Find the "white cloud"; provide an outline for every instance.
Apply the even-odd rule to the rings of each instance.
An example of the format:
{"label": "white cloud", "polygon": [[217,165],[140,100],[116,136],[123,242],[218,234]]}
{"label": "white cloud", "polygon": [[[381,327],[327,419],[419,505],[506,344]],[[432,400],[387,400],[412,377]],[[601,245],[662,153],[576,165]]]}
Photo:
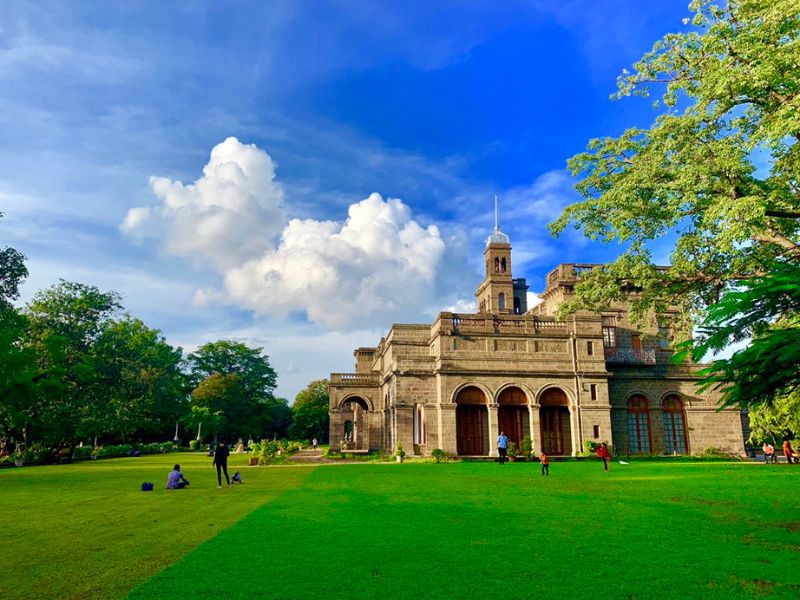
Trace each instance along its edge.
{"label": "white cloud", "polygon": [[285,222],[282,187],[275,182],[275,166],[269,155],[255,146],[242,144],[232,136],[213,148],[201,178],[188,185],[162,177],[150,177],[150,185],[155,195],[164,203],[156,209],[140,207],[130,209],[120,227],[122,231],[134,237],[163,236],[166,252],[199,262],[208,261],[221,270],[232,268],[269,249],[272,241],[282,230]]}
{"label": "white cloud", "polygon": [[445,247],[437,227],[423,228],[411,218],[411,210],[398,199],[385,199],[374,193],[348,209],[348,218],[344,224],[331,221],[293,220],[287,225],[278,248],[225,274],[225,288],[228,296],[238,304],[263,314],[286,314],[303,309],[311,321],[332,328],[343,328],[357,324],[388,323],[389,319],[415,315],[432,304],[435,279]]}
{"label": "white cloud", "polygon": [[282,188],[275,180],[275,166],[267,153],[253,145],[245,145],[231,137],[214,147],[202,177],[189,186],[166,178],[151,177],[151,188],[164,204],[157,208],[138,207],[130,209],[120,227],[130,237],[160,237],[167,253],[192,259],[210,261],[223,277],[223,290],[199,289],[192,300],[197,307],[226,302],[266,315],[285,316],[303,312],[310,321],[328,328],[343,328],[368,324],[386,325],[392,318],[413,317],[433,307],[436,279],[446,247],[436,226],[421,227],[412,217],[410,208],[398,199],[383,199],[377,192],[349,207],[346,222],[312,219],[284,221]]}

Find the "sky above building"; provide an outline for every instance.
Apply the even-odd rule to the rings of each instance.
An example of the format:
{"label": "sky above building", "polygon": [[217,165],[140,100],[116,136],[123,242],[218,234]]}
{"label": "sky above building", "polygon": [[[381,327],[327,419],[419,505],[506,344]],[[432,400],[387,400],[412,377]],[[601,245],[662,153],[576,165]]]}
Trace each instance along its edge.
{"label": "sky above building", "polygon": [[[12,2],[5,5],[0,30],[0,206],[0,245],[13,245],[27,256],[30,273],[21,301],[62,278],[121,292],[126,309],[187,350],[222,337],[264,347],[279,375],[278,393],[290,399],[311,380],[352,369],[354,347],[374,345],[394,322],[431,322],[439,310],[475,311],[474,291],[482,277],[483,242],[494,226],[493,194],[499,194],[501,227],[512,239],[514,277],[526,277],[533,293],[544,289],[544,275],[560,262],[599,262],[615,258],[622,248],[591,243],[572,230],[552,239],[545,226],[578,197],[565,163],[594,137],[617,135],[630,126],[648,126],[656,116],[649,100],[638,98],[610,101],[618,76],[666,33],[682,29],[688,1],[391,2],[295,0],[288,2]],[[665,262],[671,250],[667,241],[654,245],[655,259]]]}

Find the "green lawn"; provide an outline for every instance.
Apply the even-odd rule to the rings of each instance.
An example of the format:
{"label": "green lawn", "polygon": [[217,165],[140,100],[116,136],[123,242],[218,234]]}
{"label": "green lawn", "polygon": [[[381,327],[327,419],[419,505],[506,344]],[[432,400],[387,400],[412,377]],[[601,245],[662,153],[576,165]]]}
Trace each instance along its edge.
{"label": "green lawn", "polygon": [[501,467],[493,463],[325,465],[318,467],[243,468],[244,487],[218,490],[207,458],[180,456],[193,486],[188,490],[145,494],[136,490],[143,479],[162,482],[175,455],[0,472],[2,538],[11,570],[0,570],[0,598],[90,597],[173,598],[471,598],[483,596],[518,598],[800,598],[800,467],[721,463],[635,462],[604,473],[597,462],[553,463],[549,479],[538,475],[538,465],[514,463]]}

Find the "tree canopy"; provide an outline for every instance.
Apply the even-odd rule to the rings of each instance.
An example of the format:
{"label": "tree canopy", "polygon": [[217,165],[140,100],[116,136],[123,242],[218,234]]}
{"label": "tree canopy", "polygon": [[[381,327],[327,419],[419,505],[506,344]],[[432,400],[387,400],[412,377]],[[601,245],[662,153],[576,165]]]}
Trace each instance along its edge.
{"label": "tree canopy", "polygon": [[320,441],[327,441],[329,429],[329,397],[327,380],[317,380],[311,382],[304,390],[297,394],[292,409],[292,417],[291,436],[296,439],[309,439],[316,438]]}
{"label": "tree canopy", "polygon": [[[616,97],[661,95],[655,104],[661,111],[649,129],[630,128],[619,136],[591,140],[587,151],[568,161],[573,174],[581,178],[576,187],[585,199],[568,207],[550,227],[557,236],[571,223],[591,239],[623,243],[626,247],[618,260],[585,276],[576,288],[576,298],[565,310],[596,309],[623,298],[626,284],[642,290],[632,302],[631,317],[639,319],[649,312],[659,313],[676,304],[699,315],[728,289],[769,272],[778,261],[800,261],[800,0],[732,0],[721,4],[706,0],[696,0],[689,7],[695,12],[687,31],[666,35],[628,72],[620,75]],[[652,263],[652,241],[675,238],[670,270],[662,270]]]}
{"label": "tree canopy", "polygon": [[224,420],[219,432],[229,436],[242,436],[257,435],[271,429],[282,418],[277,414],[282,412],[281,403],[274,398],[277,376],[262,348],[251,348],[242,343],[224,340],[205,344],[189,355],[188,359],[191,380],[196,383],[192,395],[193,404],[207,407],[212,413],[220,413]]}

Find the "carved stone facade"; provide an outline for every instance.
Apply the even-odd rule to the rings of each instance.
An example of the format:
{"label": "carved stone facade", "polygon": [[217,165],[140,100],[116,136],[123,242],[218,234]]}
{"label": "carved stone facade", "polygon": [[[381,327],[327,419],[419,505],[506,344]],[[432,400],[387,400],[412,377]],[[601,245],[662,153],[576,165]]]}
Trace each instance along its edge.
{"label": "carved stone facade", "polygon": [[511,277],[511,246],[507,237],[496,228],[485,244],[486,276],[476,291],[479,312],[472,314],[440,313],[432,324],[395,324],[376,347],[356,349],[355,373],[331,373],[330,384],[331,446],[356,451],[394,451],[400,446],[410,454],[428,455],[436,448],[461,456],[495,456],[497,435],[503,430],[518,446],[529,436],[536,454],[574,455],[581,451],[585,440],[608,441],[617,454],[670,454],[699,453],[710,447],[733,453],[745,453],[740,411],[733,409],[718,410],[718,396],[712,392],[699,393],[696,383],[701,364],[670,365],[671,316],[664,315],[650,327],[639,332],[628,320],[625,304],[597,314],[581,312],[561,322],[554,317],[558,306],[569,298],[581,274],[597,265],[561,264],[548,275],[542,303],[527,311],[525,280]]}

